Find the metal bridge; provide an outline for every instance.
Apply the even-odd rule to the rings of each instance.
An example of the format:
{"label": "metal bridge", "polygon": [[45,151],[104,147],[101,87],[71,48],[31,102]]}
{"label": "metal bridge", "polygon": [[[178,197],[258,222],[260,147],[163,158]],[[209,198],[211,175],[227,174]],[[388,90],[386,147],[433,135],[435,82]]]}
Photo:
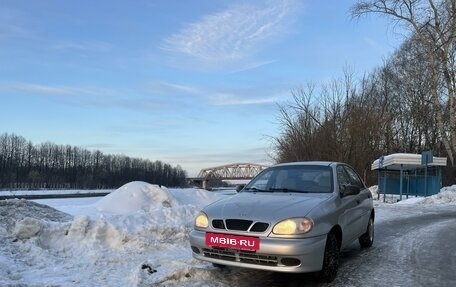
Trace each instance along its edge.
{"label": "metal bridge", "polygon": [[196,178],[190,178],[193,182],[201,185],[205,190],[207,187],[207,182],[212,179],[228,180],[232,180],[251,179],[268,166],[264,165],[249,163],[234,163],[231,164],[214,167],[203,169],[201,170]]}

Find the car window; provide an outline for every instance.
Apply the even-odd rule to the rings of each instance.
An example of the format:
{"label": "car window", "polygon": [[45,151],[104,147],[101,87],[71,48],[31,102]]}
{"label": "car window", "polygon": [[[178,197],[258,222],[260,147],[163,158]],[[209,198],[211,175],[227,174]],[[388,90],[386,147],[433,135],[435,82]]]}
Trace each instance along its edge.
{"label": "car window", "polygon": [[271,170],[267,170],[259,174],[257,178],[249,184],[248,185],[247,187],[255,189],[264,190],[268,189],[267,188],[267,186],[270,181],[271,176],[273,173],[273,171]]}
{"label": "car window", "polygon": [[338,166],[337,169],[337,178],[339,186],[339,189],[342,193],[345,189],[345,185],[346,186],[351,184],[350,178],[346,171],[344,167],[344,166]]}
{"label": "car window", "polygon": [[351,184],[357,186],[361,188],[364,188],[364,185],[362,181],[356,172],[351,168],[347,166],[344,166],[345,169],[349,177]]}
{"label": "car window", "polygon": [[326,166],[298,165],[292,165],[290,166],[283,166],[273,167],[265,171],[255,178],[245,187],[245,191],[259,191],[257,190],[276,192],[280,191],[285,192],[319,193],[330,193],[333,189],[332,172],[330,167]]}

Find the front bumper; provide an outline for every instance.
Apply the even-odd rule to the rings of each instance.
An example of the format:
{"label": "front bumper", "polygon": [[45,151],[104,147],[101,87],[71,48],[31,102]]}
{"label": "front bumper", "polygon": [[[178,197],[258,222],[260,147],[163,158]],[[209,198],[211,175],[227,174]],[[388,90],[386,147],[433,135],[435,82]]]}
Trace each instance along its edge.
{"label": "front bumper", "polygon": [[260,249],[255,252],[217,248],[213,248],[205,244],[205,231],[194,230],[189,234],[193,257],[197,259],[219,264],[230,266],[241,267],[278,272],[299,273],[318,271],[322,269],[324,253],[326,241],[326,235],[308,238],[294,239],[260,237]]}

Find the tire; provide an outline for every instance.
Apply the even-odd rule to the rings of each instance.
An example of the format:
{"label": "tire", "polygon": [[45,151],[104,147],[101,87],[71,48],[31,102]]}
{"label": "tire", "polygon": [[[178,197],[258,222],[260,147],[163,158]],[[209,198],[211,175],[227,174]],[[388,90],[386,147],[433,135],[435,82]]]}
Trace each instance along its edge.
{"label": "tire", "polygon": [[325,249],[323,262],[323,266],[322,270],[318,274],[319,281],[320,280],[328,283],[333,281],[336,277],[338,269],[339,263],[339,243],[334,233],[329,233],[327,239]]}
{"label": "tire", "polygon": [[372,217],[369,220],[366,230],[366,232],[358,238],[361,248],[368,248],[372,246],[373,245],[374,237],[374,221]]}

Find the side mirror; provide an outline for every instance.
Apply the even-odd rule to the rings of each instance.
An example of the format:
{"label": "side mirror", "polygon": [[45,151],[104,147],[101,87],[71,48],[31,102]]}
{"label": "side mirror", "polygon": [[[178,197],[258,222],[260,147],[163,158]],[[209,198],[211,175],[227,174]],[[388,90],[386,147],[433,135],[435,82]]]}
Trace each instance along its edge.
{"label": "side mirror", "polygon": [[245,184],[240,184],[242,185],[237,185],[236,188],[236,192],[238,192],[242,190],[245,186]]}
{"label": "side mirror", "polygon": [[345,189],[342,193],[342,197],[353,195],[356,195],[360,193],[361,189],[360,187],[353,185],[347,185],[346,187],[345,185]]}

